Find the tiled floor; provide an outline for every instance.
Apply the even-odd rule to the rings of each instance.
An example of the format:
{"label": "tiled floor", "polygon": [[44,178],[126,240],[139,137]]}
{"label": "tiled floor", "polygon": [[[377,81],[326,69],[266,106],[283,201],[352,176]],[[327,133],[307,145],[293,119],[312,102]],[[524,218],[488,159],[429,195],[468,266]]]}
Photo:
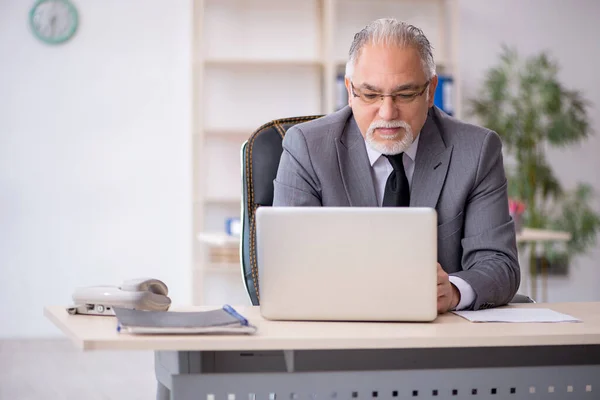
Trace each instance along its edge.
{"label": "tiled floor", "polygon": [[58,339],[46,340],[0,340],[0,400],[122,400],[142,400],[155,399],[156,385],[152,352],[126,351],[120,352],[110,351],[81,351],[66,340]]}

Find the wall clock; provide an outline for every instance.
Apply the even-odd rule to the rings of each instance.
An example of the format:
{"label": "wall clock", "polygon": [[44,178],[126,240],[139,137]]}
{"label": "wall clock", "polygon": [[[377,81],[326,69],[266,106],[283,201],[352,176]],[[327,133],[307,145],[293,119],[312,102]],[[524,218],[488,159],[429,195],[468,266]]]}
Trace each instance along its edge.
{"label": "wall clock", "polygon": [[48,44],[59,44],[65,42],[71,38],[77,30],[78,22],[78,14],[74,5],[68,0],[38,0],[31,10],[29,16],[29,22],[35,36],[42,41]]}

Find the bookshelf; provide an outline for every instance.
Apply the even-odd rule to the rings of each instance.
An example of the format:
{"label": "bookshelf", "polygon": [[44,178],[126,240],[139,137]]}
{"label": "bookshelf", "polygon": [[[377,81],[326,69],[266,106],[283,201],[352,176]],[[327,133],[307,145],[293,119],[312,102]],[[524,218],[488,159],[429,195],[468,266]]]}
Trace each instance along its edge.
{"label": "bookshelf", "polygon": [[285,0],[194,0],[193,27],[193,47],[194,103],[193,142],[194,266],[193,283],[194,303],[199,305],[228,303],[249,304],[242,279],[240,265],[235,262],[214,262],[215,246],[226,252],[239,255],[239,240],[229,237],[224,239],[225,220],[240,216],[242,192],[240,150],[242,144],[256,128],[273,119],[294,116],[331,113],[343,103],[343,89],[338,78],[343,76],[347,54],[354,34],[372,20],[383,17],[395,17],[421,27],[432,43],[439,72],[452,74],[455,82],[454,99],[456,114],[460,116],[460,109],[456,63],[456,44],[452,42],[457,22],[455,0]]}

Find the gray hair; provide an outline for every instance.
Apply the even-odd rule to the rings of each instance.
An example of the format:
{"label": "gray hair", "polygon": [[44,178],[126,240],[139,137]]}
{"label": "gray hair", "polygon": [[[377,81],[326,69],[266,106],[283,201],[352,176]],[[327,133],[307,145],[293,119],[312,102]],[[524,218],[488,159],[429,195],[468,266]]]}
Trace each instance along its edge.
{"label": "gray hair", "polygon": [[349,53],[349,60],[346,65],[346,77],[351,78],[353,74],[355,66],[363,46],[368,43],[375,44],[396,45],[400,47],[412,46],[419,52],[425,74],[427,79],[431,79],[436,72],[436,68],[432,52],[432,47],[422,30],[412,25],[397,20],[392,18],[377,19],[368,25],[355,35]]}

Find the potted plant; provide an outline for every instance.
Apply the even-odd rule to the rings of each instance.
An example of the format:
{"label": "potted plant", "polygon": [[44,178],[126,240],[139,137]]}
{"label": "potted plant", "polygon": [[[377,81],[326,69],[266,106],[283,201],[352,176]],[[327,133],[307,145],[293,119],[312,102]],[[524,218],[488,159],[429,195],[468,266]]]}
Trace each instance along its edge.
{"label": "potted plant", "polygon": [[[484,126],[495,131],[501,136],[505,152],[505,166],[507,174],[510,202],[523,204],[521,225],[532,228],[560,230],[570,232],[572,239],[563,246],[545,245],[544,257],[550,264],[557,259],[567,263],[574,255],[585,253],[596,241],[596,236],[600,226],[600,216],[589,206],[594,194],[589,185],[579,182],[573,190],[566,190],[557,179],[546,157],[545,150],[547,146],[564,147],[584,142],[592,133],[587,112],[589,104],[579,91],[567,89],[558,79],[558,64],[544,52],[524,59],[513,49],[504,46],[498,64],[488,70],[480,92],[468,102],[469,114],[477,118]],[[535,279],[538,267],[536,243],[521,244],[521,251],[529,247],[530,272]],[[535,296],[535,287],[531,291]]]}

